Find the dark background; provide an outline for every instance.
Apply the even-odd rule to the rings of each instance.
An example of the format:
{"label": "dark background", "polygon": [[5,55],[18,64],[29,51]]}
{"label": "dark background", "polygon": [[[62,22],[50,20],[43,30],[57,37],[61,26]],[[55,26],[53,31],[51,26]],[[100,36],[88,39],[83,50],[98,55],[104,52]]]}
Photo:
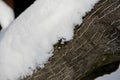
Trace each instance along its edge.
{"label": "dark background", "polygon": [[15,17],[19,16],[22,12],[32,4],[35,0],[13,0],[14,4]]}

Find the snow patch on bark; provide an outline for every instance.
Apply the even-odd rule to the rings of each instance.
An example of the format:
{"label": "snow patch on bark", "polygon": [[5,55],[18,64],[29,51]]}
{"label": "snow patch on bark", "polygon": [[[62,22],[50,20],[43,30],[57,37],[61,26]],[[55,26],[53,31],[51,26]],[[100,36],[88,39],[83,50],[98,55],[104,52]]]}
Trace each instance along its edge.
{"label": "snow patch on bark", "polygon": [[52,53],[53,49],[53,45],[57,43],[59,39],[64,38],[66,42],[67,41],[71,40],[73,38],[74,30],[75,27],[74,26],[82,23],[82,17],[85,16],[86,12],[90,11],[93,7],[96,2],[98,2],[98,0],[36,0],[33,5],[32,5],[17,18],[10,26],[2,31],[0,35],[0,80],[19,80],[19,79],[29,75],[32,75],[34,70],[38,67],[43,68],[45,63],[47,63],[49,58],[53,55]]}

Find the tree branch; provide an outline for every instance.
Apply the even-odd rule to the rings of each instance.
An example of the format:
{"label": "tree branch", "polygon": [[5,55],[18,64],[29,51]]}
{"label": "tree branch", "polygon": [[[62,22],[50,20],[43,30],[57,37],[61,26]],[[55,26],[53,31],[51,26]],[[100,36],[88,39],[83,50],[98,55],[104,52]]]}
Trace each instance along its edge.
{"label": "tree branch", "polygon": [[101,66],[103,66],[113,62],[120,61],[120,32],[118,28],[116,27],[120,26],[120,0],[102,0],[97,4],[96,4],[95,8],[89,13],[87,15],[84,19],[84,21],[82,25],[76,27],[75,32],[74,39],[68,42],[67,42],[63,45],[59,44],[55,45],[55,49],[54,54],[49,60],[49,64],[48,62],[43,69],[38,69],[33,75],[33,76],[28,77],[25,79],[24,80],[65,80],[80,80],[91,72],[95,69]]}

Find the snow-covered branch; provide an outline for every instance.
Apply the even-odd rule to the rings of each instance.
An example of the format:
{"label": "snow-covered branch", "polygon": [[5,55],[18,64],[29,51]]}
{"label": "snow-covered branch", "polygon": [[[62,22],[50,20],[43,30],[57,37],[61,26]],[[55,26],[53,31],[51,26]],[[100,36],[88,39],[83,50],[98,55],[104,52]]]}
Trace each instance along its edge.
{"label": "snow-covered branch", "polygon": [[34,4],[32,5],[24,12],[7,28],[1,31],[0,38],[0,72],[1,70],[0,76],[0,80],[17,80],[21,77],[24,77],[28,75],[32,75],[34,69],[35,71],[36,67],[44,68],[44,65],[52,55],[53,45],[57,43],[59,39],[64,38],[66,42],[67,41],[71,40],[73,37],[74,30],[74,26],[78,24],[80,25],[82,22],[82,17],[85,16],[86,12],[90,11],[93,7],[96,2],[98,2],[98,0],[36,0]]}

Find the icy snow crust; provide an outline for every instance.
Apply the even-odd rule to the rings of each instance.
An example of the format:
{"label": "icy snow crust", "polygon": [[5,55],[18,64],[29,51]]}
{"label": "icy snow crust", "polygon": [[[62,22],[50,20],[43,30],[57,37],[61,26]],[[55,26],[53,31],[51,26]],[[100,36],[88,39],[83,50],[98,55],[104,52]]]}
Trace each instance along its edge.
{"label": "icy snow crust", "polygon": [[45,66],[44,65],[52,55],[53,45],[58,42],[59,39],[63,38],[67,41],[71,40],[73,38],[74,26],[78,24],[80,25],[82,22],[82,17],[85,16],[86,12],[90,11],[93,7],[96,2],[98,2],[98,0],[38,0],[32,5],[15,20],[9,27],[1,32],[0,39],[0,80],[18,80],[28,75],[32,75],[34,69],[35,70],[37,66],[41,68]]}
{"label": "icy snow crust", "polygon": [[2,28],[4,28],[8,27],[8,26],[14,19],[14,13],[12,9],[2,0],[0,0],[0,26],[1,24]]}

